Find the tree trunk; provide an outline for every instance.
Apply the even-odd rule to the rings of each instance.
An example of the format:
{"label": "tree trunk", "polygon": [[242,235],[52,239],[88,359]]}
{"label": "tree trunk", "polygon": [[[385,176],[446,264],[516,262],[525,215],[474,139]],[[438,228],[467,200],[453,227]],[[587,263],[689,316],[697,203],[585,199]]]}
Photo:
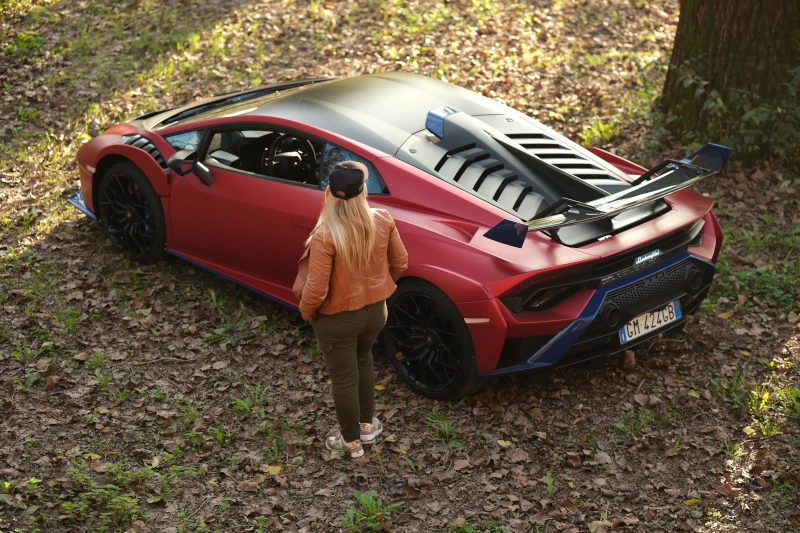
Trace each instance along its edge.
{"label": "tree trunk", "polygon": [[789,96],[785,83],[789,79],[788,70],[800,65],[800,0],[681,0],[681,11],[671,60],[663,92],[662,103],[666,112],[676,118],[671,124],[674,132],[703,131],[702,121],[706,119],[703,107],[706,99],[702,95],[694,96],[698,85],[684,86],[685,70],[681,68],[687,60],[700,59],[700,77],[709,82],[705,88],[708,92],[715,90],[725,96],[730,88],[748,91],[767,102],[779,102]]}

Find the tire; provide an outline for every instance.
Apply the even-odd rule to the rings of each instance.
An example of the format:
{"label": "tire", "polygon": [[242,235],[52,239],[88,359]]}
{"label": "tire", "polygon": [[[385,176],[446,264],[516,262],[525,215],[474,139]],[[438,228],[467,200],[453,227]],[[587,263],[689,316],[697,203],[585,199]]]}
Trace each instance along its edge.
{"label": "tire", "polygon": [[98,196],[99,212],[103,229],[113,246],[126,257],[141,264],[147,264],[157,261],[163,253],[166,241],[166,225],[161,201],[145,174],[132,162],[120,162],[107,169],[101,180]]}
{"label": "tire", "polygon": [[451,300],[440,290],[431,284],[416,278],[399,283],[397,291],[387,300],[388,316],[382,335],[387,355],[398,374],[414,391],[431,398],[441,400],[455,399],[470,394],[480,386],[473,343],[464,319]]}

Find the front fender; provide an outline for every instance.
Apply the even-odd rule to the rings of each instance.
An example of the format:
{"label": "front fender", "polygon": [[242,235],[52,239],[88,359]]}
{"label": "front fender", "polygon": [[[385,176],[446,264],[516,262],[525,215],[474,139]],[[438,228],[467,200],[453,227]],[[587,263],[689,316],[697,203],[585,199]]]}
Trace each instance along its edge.
{"label": "front fender", "polygon": [[169,171],[163,168],[145,151],[139,148],[123,144],[120,137],[119,142],[110,144],[98,151],[98,169],[104,157],[113,156],[121,156],[127,158],[140,168],[149,179],[156,193],[160,196],[165,197],[169,196]]}

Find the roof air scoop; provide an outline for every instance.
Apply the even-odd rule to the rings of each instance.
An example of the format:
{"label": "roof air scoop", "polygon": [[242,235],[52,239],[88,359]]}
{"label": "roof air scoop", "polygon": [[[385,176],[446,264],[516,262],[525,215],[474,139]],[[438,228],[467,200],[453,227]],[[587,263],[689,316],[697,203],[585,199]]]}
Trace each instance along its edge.
{"label": "roof air scoop", "polygon": [[428,112],[425,125],[427,130],[439,139],[444,139],[444,121],[448,116],[459,112],[458,110],[447,106],[436,108]]}

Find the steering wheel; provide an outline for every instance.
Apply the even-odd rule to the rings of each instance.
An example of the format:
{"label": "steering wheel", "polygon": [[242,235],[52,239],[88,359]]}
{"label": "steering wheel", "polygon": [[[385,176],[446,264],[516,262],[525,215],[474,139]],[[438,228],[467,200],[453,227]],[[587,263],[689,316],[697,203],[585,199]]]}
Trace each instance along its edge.
{"label": "steering wheel", "polygon": [[270,145],[266,152],[262,161],[262,171],[267,175],[303,183],[316,182],[315,174],[317,166],[316,155],[312,144],[309,140],[281,134]]}

